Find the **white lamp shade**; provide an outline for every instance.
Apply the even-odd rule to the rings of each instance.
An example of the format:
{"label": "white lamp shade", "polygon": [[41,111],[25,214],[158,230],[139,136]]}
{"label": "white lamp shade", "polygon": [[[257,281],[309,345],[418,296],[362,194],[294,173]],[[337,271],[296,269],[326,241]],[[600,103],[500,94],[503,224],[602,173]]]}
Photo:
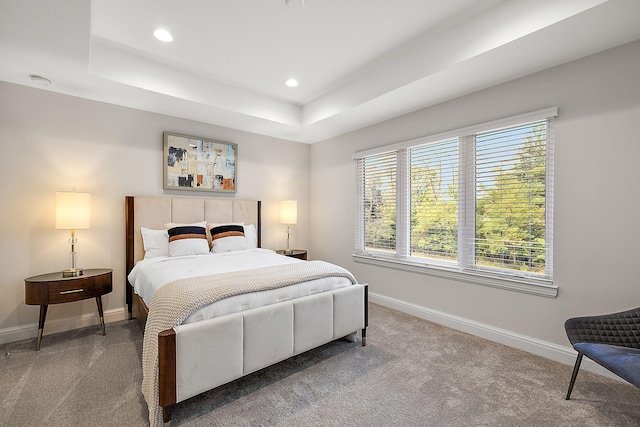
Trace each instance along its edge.
{"label": "white lamp shade", "polygon": [[85,229],[90,228],[90,217],[91,197],[89,193],[65,192],[56,192],[56,229]]}
{"label": "white lamp shade", "polygon": [[280,223],[289,225],[293,224],[297,224],[297,201],[291,200],[281,201],[280,218]]}

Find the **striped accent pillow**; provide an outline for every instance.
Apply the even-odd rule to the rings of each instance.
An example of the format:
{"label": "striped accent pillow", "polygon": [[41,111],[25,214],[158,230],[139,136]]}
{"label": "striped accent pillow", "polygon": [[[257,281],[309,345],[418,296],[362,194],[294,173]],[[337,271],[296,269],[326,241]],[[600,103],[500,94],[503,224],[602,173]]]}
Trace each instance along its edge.
{"label": "striped accent pillow", "polygon": [[230,224],[228,225],[222,225],[214,227],[210,230],[212,241],[215,241],[216,239],[235,236],[240,236],[244,237],[244,227],[241,225]]}
{"label": "striped accent pillow", "polygon": [[244,227],[240,225],[228,224],[230,225],[222,225],[211,228],[210,233],[212,241],[212,249],[211,251],[215,253],[247,249],[249,247],[245,238]]}
{"label": "striped accent pillow", "polygon": [[193,225],[184,225],[170,228],[167,230],[169,237],[169,256],[179,256],[203,254],[209,252],[208,242],[206,235],[206,230],[204,227]]}

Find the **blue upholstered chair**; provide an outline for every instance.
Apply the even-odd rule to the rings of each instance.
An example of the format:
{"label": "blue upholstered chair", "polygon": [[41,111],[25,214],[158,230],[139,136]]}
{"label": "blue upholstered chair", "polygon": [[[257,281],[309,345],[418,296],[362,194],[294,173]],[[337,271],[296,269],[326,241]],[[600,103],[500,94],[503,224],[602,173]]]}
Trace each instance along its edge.
{"label": "blue upholstered chair", "polygon": [[584,355],[634,385],[640,388],[640,308],[630,310],[606,315],[571,318],[565,322],[565,329],[568,337],[573,347],[578,353],[566,398],[569,399]]}

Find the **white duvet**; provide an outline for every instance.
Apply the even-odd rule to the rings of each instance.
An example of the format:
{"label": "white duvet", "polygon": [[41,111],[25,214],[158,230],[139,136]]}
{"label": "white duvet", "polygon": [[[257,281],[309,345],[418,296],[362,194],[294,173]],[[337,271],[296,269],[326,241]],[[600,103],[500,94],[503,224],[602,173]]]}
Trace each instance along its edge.
{"label": "white duvet", "polygon": [[[158,257],[139,261],[129,274],[128,279],[137,294],[144,300],[145,304],[149,307],[155,293],[161,286],[181,278],[202,276],[278,265],[282,265],[305,262],[294,258],[277,254],[272,250],[256,248],[246,250],[177,257]],[[339,277],[333,277],[306,282],[296,285],[260,292],[239,295],[225,299],[204,307],[191,314],[183,323],[189,323],[275,303],[351,285],[350,279]]]}

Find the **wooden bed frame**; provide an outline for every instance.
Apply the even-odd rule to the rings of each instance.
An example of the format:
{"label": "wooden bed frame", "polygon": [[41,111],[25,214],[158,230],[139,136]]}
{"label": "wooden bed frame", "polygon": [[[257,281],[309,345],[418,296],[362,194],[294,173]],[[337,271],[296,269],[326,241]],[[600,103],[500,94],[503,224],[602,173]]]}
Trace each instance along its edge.
{"label": "wooden bed frame", "polygon": [[[213,321],[204,321],[199,325],[183,325],[161,332],[158,337],[159,391],[159,405],[162,409],[164,426],[170,425],[173,405],[188,398],[236,379],[255,371],[339,338],[355,335],[358,329],[362,334],[362,345],[366,346],[366,328],[368,324],[368,286],[359,284],[349,287],[257,308],[217,318]],[[144,252],[140,227],[160,229],[167,223],[191,223],[205,221],[211,223],[242,222],[256,226],[259,247],[261,247],[261,202],[252,200],[158,196],[125,196],[126,228],[126,276],[138,261],[143,258]],[[181,347],[190,347],[179,343],[200,342],[211,334],[217,336],[231,337],[245,349],[237,355],[220,355],[215,344],[210,345],[212,354],[207,354],[208,366],[201,366],[202,373],[197,378],[216,376],[210,372],[221,369],[228,370],[228,365],[241,365],[239,371],[231,376],[226,372],[222,375],[229,378],[208,378],[204,384],[184,386],[186,380],[182,379],[180,367],[187,363],[191,372],[195,366],[200,366],[204,357],[193,363],[181,360],[189,357]],[[267,324],[277,311],[289,310],[294,319],[290,331],[282,331],[282,336],[299,345],[293,345],[293,351],[278,357],[275,361],[255,361],[256,356],[246,349],[261,348],[266,344],[253,337],[246,327],[253,321],[259,324]],[[143,329],[148,315],[148,309],[142,299],[135,294],[127,278],[126,300],[130,319],[135,318],[139,320]],[[327,319],[329,334],[310,343],[308,337],[318,333],[309,324],[318,324],[317,317]],[[239,333],[225,329],[234,316],[239,316],[245,320]],[[196,391],[180,392],[185,389],[196,387]],[[201,329],[193,334],[193,329]]]}

